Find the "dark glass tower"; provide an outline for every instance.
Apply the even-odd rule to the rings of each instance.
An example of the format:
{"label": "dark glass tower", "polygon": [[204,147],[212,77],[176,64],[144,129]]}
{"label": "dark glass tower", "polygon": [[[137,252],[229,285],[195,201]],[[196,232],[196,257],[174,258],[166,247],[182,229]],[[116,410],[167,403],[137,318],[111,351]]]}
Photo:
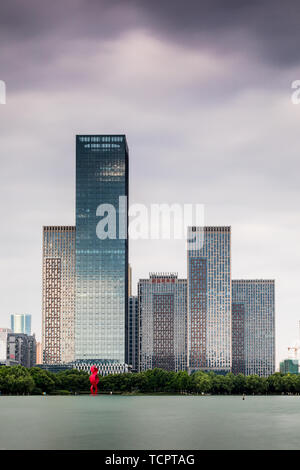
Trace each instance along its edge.
{"label": "dark glass tower", "polygon": [[75,360],[127,363],[127,329],[128,295],[128,238],[127,234],[128,220],[128,149],[125,135],[78,135],[76,139],[76,303],[75,326]]}

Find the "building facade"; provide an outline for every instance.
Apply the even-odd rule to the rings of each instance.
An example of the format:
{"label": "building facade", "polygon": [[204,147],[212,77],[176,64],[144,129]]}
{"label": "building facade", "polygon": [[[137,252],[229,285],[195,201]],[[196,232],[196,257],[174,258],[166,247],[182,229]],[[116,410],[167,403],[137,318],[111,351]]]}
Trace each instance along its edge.
{"label": "building facade", "polygon": [[128,295],[129,297],[132,296],[132,269],[130,264],[128,264]]}
{"label": "building facade", "polygon": [[168,274],[150,274],[150,278],[140,280],[138,286],[139,320],[139,344],[140,352],[139,359],[140,361],[139,370],[143,371],[157,367],[167,370],[173,371],[186,370],[187,364],[187,281],[184,279],[179,279],[175,273]]}
{"label": "building facade", "polygon": [[201,370],[224,374],[231,370],[231,227],[188,227],[187,254],[188,289],[188,367],[190,372]]}
{"label": "building facade", "polygon": [[[116,361],[110,359],[106,361],[102,359],[100,361],[94,360],[93,363],[98,369],[98,374],[104,376],[115,374],[122,374],[130,372],[128,366],[125,362],[119,363]],[[86,360],[78,360],[72,363],[72,368],[78,370],[87,371],[85,372],[90,372],[91,366],[91,360],[84,361]]]}
{"label": "building facade", "polygon": [[1,364],[6,363],[7,355],[7,339],[8,333],[11,333],[12,331],[11,329],[5,328],[0,328],[0,362]]}
{"label": "building facade", "polygon": [[232,280],[232,309],[233,313],[232,330],[232,369],[234,373],[242,372],[248,375],[256,374],[260,376],[268,376],[275,372],[275,280]]}
{"label": "building facade", "polygon": [[12,365],[21,365],[28,368],[36,366],[36,343],[35,336],[29,336],[25,334],[21,333],[8,333],[7,338],[7,359],[6,363],[8,366]]}
{"label": "building facade", "polygon": [[11,328],[12,332],[17,333],[21,333],[29,335],[31,335],[31,315],[25,314],[12,314],[11,317]]}
{"label": "building facade", "polygon": [[49,364],[57,364],[66,363],[74,360],[75,294],[75,236],[76,230],[74,226],[45,226],[43,229],[43,273],[42,338],[43,362]]}
{"label": "building facade", "polygon": [[299,372],[299,363],[298,359],[286,359],[281,362],[280,363],[280,373],[285,374],[298,374]]}
{"label": "building facade", "polygon": [[129,296],[128,317],[128,364],[131,368],[132,372],[138,372],[139,368],[139,305],[137,296]]}
{"label": "building facade", "polygon": [[76,304],[75,327],[75,360],[80,363],[96,362],[125,364],[127,360],[128,312],[128,239],[127,235],[128,217],[128,149],[125,135],[77,135],[76,140]]}
{"label": "building facade", "polygon": [[36,345],[36,364],[39,365],[43,364],[43,353],[42,344],[41,342],[37,342]]}
{"label": "building facade", "polygon": [[236,375],[239,373],[245,374],[245,305],[242,303],[232,303],[232,372]]}

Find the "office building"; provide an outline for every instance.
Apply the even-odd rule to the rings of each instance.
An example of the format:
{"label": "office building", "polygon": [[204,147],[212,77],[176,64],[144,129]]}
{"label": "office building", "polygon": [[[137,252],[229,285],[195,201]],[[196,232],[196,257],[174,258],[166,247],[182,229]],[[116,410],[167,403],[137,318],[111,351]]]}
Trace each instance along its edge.
{"label": "office building", "polygon": [[0,328],[0,362],[1,364],[6,363],[7,355],[7,335],[12,332],[12,330],[7,328]]}
{"label": "office building", "polygon": [[139,368],[139,311],[138,296],[129,296],[128,319],[128,364],[131,368],[132,372],[138,372]]}
{"label": "office building", "polygon": [[186,370],[187,364],[187,282],[184,278],[179,280],[176,273],[158,274],[151,273],[149,279],[141,279],[138,284],[138,293],[140,332],[140,338],[139,342],[140,352],[140,371],[144,371],[148,369],[159,368],[172,371]]}
{"label": "office building", "polygon": [[204,227],[194,227],[188,227],[187,254],[188,292],[188,365],[190,373],[200,370],[224,374],[231,370],[231,228],[210,226]]}
{"label": "office building", "polygon": [[232,280],[232,336],[233,340],[232,345],[232,369],[234,373],[242,372],[248,375],[256,374],[260,376],[268,376],[275,372],[275,284],[274,280]]}
{"label": "office building", "polygon": [[76,140],[76,304],[75,327],[75,361],[78,367],[84,367],[92,362],[97,364],[106,363],[117,364],[116,368],[122,369],[127,360],[128,314],[128,241],[127,237],[128,213],[128,149],[125,135],[77,135]]}
{"label": "office building", "polygon": [[132,269],[130,263],[128,266],[128,297],[132,296]]}
{"label": "office building", "polygon": [[245,374],[245,307],[243,303],[234,303],[233,301],[232,306],[232,372],[236,375],[239,373]]}
{"label": "office building", "polygon": [[21,333],[8,333],[7,338],[7,355],[6,357],[7,361],[6,363],[8,366],[21,365],[28,368],[36,366],[36,343],[35,336],[29,336],[25,334]]}
{"label": "office building", "polygon": [[43,353],[42,344],[41,342],[37,342],[36,345],[36,364],[39,365],[43,364]]}
{"label": "office building", "polygon": [[74,333],[75,311],[75,235],[76,231],[74,226],[45,226],[43,229],[43,273],[42,338],[43,362],[50,364],[57,364],[66,363],[74,360]]}
{"label": "office building", "polygon": [[23,314],[12,314],[11,317],[11,329],[13,333],[21,333],[29,335],[31,335],[31,315]]}

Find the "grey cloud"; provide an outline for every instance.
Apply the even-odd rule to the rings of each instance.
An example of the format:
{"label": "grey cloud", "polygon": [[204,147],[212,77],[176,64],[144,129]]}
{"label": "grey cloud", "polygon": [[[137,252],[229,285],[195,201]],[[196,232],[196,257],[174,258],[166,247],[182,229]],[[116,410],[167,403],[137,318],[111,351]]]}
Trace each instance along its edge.
{"label": "grey cloud", "polygon": [[205,46],[226,53],[237,50],[252,54],[254,50],[257,55],[277,66],[297,63],[300,57],[299,45],[300,33],[299,29],[300,5],[296,0],[246,0],[191,0],[187,1],[179,0],[168,1],[154,0],[67,0],[47,2],[36,0],[11,0],[2,2],[0,20],[0,37],[3,44],[33,40],[40,41],[51,37],[54,45],[59,49],[59,41],[94,38],[100,40],[107,38],[115,38],[127,31],[135,28],[144,29],[176,42],[195,48]]}

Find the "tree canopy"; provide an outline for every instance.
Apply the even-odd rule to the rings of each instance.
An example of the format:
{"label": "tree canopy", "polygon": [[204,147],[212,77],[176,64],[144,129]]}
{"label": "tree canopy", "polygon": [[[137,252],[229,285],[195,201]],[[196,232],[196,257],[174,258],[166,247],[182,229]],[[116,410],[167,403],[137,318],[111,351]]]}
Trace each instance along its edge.
{"label": "tree canopy", "polygon": [[[275,373],[267,378],[254,375],[245,376],[241,374],[235,375],[231,373],[224,375],[218,375],[212,372],[207,373],[199,371],[189,375],[186,371],[172,372],[156,368],[145,372],[135,373],[130,373],[101,376],[98,386],[99,392],[136,393],[177,393],[220,394],[224,395],[239,394],[275,394],[300,393],[300,375]],[[89,373],[72,369],[54,373],[35,367],[28,369],[21,366],[0,366],[0,393],[5,394],[53,394],[88,393],[90,388]]]}

